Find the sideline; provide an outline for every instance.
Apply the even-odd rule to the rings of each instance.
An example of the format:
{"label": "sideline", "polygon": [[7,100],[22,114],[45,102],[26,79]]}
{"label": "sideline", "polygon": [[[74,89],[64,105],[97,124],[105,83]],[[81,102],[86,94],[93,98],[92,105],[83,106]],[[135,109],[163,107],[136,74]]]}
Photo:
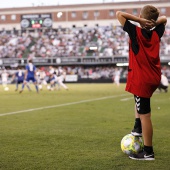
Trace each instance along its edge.
{"label": "sideline", "polygon": [[115,98],[120,97],[127,96],[130,94],[120,94],[122,95],[117,95],[104,97],[100,98],[85,100],[80,101],[76,102],[74,102],[62,104],[57,105],[49,106],[42,107],[29,109],[25,110],[17,111],[13,112],[5,113],[0,114],[0,117],[4,116],[17,114],[20,113],[30,112],[40,110],[46,109],[55,108],[59,107],[72,105],[79,104],[83,103],[96,101],[103,100],[111,98]]}

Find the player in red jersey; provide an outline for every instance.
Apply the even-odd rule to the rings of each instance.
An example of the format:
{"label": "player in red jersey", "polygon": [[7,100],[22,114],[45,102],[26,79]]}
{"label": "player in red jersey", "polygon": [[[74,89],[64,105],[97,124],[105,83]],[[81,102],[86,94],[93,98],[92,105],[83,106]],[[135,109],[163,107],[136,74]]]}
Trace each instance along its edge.
{"label": "player in red jersey", "polygon": [[[121,11],[117,11],[116,16],[122,26],[124,31],[128,33],[129,37],[129,62],[127,82],[126,86],[126,90],[134,95],[135,101],[135,123],[134,128],[131,133],[135,136],[143,136],[144,140],[144,150],[137,154],[133,154],[129,156],[131,159],[142,160],[153,160],[155,159],[154,155],[152,142],[153,130],[151,119],[151,114],[150,99],[155,90],[157,89],[160,83],[161,77],[161,73],[159,53],[160,41],[163,34],[165,30],[165,27],[167,20],[166,16],[159,16],[159,10],[155,7],[151,5],[146,5],[141,9],[140,16],[138,17]],[[140,27],[134,24],[129,21],[133,21],[139,23]]]}

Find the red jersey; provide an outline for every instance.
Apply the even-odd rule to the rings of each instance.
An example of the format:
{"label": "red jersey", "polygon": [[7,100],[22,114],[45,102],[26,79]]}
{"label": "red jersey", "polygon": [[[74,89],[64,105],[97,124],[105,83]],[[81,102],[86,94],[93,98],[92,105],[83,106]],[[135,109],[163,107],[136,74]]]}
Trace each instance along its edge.
{"label": "red jersey", "polygon": [[142,29],[139,27],[135,26],[136,28],[136,38],[137,46],[138,48],[136,53],[132,47],[133,39],[130,39],[129,46],[129,65],[127,81],[126,87],[126,91],[130,92],[131,93],[140,97],[149,98],[150,98],[155,90],[156,90],[160,83],[161,77],[161,70],[159,54],[160,42],[160,38],[157,33],[154,29],[151,33],[151,36],[146,38],[142,33]]}

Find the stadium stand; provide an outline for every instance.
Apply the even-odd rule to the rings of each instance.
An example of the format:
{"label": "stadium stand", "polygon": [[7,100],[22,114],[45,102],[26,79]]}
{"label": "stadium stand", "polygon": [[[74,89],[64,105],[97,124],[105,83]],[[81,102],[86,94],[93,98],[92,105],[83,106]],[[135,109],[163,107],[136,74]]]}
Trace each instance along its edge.
{"label": "stadium stand", "polygon": [[[34,32],[17,32],[13,33],[4,31],[0,33],[0,58],[22,58],[29,57],[33,58],[41,57],[45,58],[52,57],[62,57],[95,56],[112,56],[128,56],[128,39],[127,41],[128,36],[122,31],[119,26],[111,27],[112,26],[98,27],[90,28],[86,27],[80,28],[56,29],[51,29],[44,32],[40,31]],[[166,26],[166,31],[161,41],[161,49],[160,53],[164,55],[170,56],[170,26]]]}
{"label": "stadium stand", "polygon": [[[11,76],[18,65],[24,68],[29,58],[32,58],[37,67],[44,67],[48,71],[48,66],[52,65],[57,67],[61,65],[68,75],[77,75],[81,80],[86,79],[94,80],[99,79],[112,81],[112,77],[114,76],[114,70],[118,63],[125,64],[128,62],[128,37],[124,31],[120,27],[117,21],[115,14],[117,10],[121,10],[130,12],[138,16],[140,12],[140,6],[147,2],[141,0],[134,4],[134,2],[122,3],[116,3],[84,4],[82,9],[81,4],[69,5],[45,6],[40,6],[17,8],[6,8],[0,10],[0,68],[5,67]],[[170,58],[170,9],[169,0],[160,0],[156,1],[147,1],[160,8],[161,15],[167,15],[168,21],[164,35],[161,40],[161,46],[160,55],[162,66],[162,71],[166,73],[170,79],[170,69],[168,65]],[[124,67],[119,67],[121,71],[121,80],[125,80],[127,72],[127,65]],[[46,27],[44,27],[43,23],[46,18],[42,17],[48,17],[48,22],[46,22]]]}

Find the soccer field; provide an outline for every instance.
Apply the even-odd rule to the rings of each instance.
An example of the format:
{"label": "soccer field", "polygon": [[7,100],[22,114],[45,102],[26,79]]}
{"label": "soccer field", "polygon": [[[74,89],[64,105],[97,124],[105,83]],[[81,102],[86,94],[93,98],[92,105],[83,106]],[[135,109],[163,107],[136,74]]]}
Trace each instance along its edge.
{"label": "soccer field", "polygon": [[155,161],[137,161],[129,159],[121,150],[120,146],[120,142],[123,137],[131,131],[134,123],[134,100],[131,94],[124,91],[125,84],[121,84],[120,87],[110,83],[111,84],[68,84],[69,92],[63,89],[59,91],[49,91],[45,89],[41,91],[38,95],[32,86],[32,92],[28,92],[26,88],[22,94],[14,91],[14,85],[11,85],[9,91],[4,91],[1,85],[0,88],[0,152],[0,170],[130,170],[135,169],[142,170],[146,169],[153,170],[169,170],[170,151],[170,147],[169,143],[170,139],[169,127],[170,117],[170,111],[169,107],[170,101],[170,93],[161,93],[155,92],[151,100],[152,114],[152,118],[154,130],[154,141]]}

